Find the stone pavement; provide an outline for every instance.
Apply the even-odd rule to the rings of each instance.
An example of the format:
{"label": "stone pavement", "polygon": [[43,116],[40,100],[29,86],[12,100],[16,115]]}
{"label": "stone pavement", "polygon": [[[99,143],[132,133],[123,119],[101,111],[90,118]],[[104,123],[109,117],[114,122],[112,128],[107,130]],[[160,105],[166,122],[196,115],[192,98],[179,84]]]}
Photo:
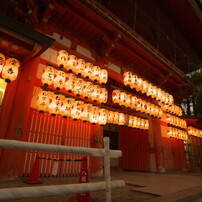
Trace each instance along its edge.
{"label": "stone pavement", "polygon": [[126,184],[134,185],[134,191],[138,191],[146,193],[150,193],[159,196],[159,197],[152,199],[146,201],[150,202],[161,201],[165,202],[178,201],[193,201],[197,199],[197,202],[202,200],[202,173],[197,173],[193,174],[187,173],[178,173],[170,174],[166,173],[160,174],[155,173],[137,172],[115,171],[110,172],[112,176],[112,180],[116,180],[121,179],[125,180]]}

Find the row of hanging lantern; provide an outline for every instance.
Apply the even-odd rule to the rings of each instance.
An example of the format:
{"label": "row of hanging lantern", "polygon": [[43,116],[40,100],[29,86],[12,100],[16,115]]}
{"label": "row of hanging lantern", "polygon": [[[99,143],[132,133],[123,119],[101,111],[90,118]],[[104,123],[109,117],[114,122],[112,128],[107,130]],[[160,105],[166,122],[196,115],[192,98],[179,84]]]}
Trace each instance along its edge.
{"label": "row of hanging lantern", "polygon": [[202,130],[200,130],[191,126],[189,126],[188,128],[187,126],[187,130],[188,134],[194,136],[202,138]]}
{"label": "row of hanging lantern", "polygon": [[9,82],[14,81],[17,77],[19,71],[20,63],[17,59],[13,58],[9,58],[5,59],[7,58],[1,53],[0,54],[0,73],[1,73],[4,80],[9,83]]}
{"label": "row of hanging lantern", "polygon": [[108,98],[108,93],[106,88],[103,88],[98,85],[93,85],[90,81],[86,81],[82,79],[77,77],[73,74],[72,73],[68,73],[68,74],[62,71],[54,69],[54,68],[50,66],[46,66],[42,75],[41,80],[44,85],[46,87],[53,84],[53,87],[58,90],[63,89],[63,87],[66,91],[71,92],[72,92],[77,96],[82,96],[86,99],[91,98],[93,101],[102,103],[106,103]]}
{"label": "row of hanging lantern", "polygon": [[174,100],[172,95],[168,93],[157,87],[151,83],[134,74],[131,72],[128,71],[124,73],[123,77],[123,81],[124,85],[128,86],[133,89],[135,89],[140,92],[147,95],[148,96],[150,96],[155,99],[163,103],[165,103],[169,105],[173,104]]}
{"label": "row of hanging lantern", "polygon": [[181,107],[180,107],[176,105],[172,105],[162,104],[161,106],[162,110],[170,113],[178,116],[182,116],[182,111]]}
{"label": "row of hanging lantern", "polygon": [[73,98],[66,97],[49,91],[41,90],[37,96],[37,99],[35,107],[40,113],[47,112],[54,116],[59,115],[63,116],[65,118],[70,117],[75,120],[79,119],[85,122],[89,121],[90,122],[94,124],[99,123],[97,124],[104,125],[107,123],[110,123],[120,125],[125,125],[130,127],[144,129],[148,129],[148,121],[134,116],[129,116],[129,120],[126,114],[113,111],[110,111],[103,108],[98,108],[98,107],[88,103],[84,103],[83,101],[76,100]]}
{"label": "row of hanging lantern", "polygon": [[187,128],[187,126],[186,121],[180,118],[173,116],[169,114],[165,114],[165,120],[168,124],[178,127],[185,129]]}
{"label": "row of hanging lantern", "polygon": [[60,67],[65,69],[70,72],[73,72],[78,75],[102,84],[106,84],[108,79],[108,73],[106,69],[102,69],[98,66],[95,66],[91,63],[84,61],[86,60],[80,59],[76,59],[78,58],[74,55],[71,55],[67,53],[68,52],[64,50],[60,50],[58,53],[57,59],[57,63]]}
{"label": "row of hanging lantern", "polygon": [[183,140],[184,141],[188,139],[187,132],[176,128],[170,127],[167,128],[167,133],[170,137]]}
{"label": "row of hanging lantern", "polygon": [[112,99],[115,104],[119,104],[119,105],[127,107],[142,112],[146,114],[160,118],[162,117],[163,113],[160,107],[159,107],[155,105],[145,101],[129,93],[123,92],[125,91],[117,90],[117,89],[112,92]]}

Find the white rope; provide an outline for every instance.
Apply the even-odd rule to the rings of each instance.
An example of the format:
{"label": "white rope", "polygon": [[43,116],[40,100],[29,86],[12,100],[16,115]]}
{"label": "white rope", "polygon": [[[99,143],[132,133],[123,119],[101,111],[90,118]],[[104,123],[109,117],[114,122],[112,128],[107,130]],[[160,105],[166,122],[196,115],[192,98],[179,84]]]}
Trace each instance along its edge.
{"label": "white rope", "polygon": [[[90,155],[96,157],[104,157],[105,153],[105,151],[104,149],[86,148],[81,147],[65,146],[50,144],[46,144],[36,143],[26,142],[14,140],[8,140],[0,139],[0,148],[19,149],[27,150],[42,151],[50,152],[67,153],[83,154]],[[110,157],[113,158],[118,158],[122,156],[122,152],[118,150],[110,150]]]}
{"label": "white rope", "polygon": [[[30,187],[14,188],[0,189],[0,200],[6,200],[21,199],[30,198],[41,197],[54,196],[70,194],[86,192],[103,191],[107,188],[105,182],[98,182],[96,183],[88,183],[74,184],[64,185],[46,186]],[[110,185],[112,189],[124,187],[126,183],[122,180],[118,181],[111,181]]]}

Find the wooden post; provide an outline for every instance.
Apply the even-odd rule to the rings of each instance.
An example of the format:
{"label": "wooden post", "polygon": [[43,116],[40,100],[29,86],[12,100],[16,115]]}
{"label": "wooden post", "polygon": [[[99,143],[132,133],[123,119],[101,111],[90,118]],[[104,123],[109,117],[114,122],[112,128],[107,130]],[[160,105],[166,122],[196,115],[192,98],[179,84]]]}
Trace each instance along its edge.
{"label": "wooden post", "polygon": [[106,202],[111,202],[111,189],[110,180],[111,182],[110,175],[110,154],[109,145],[110,141],[109,137],[104,137],[104,147],[105,151],[104,162],[104,175],[106,186]]}

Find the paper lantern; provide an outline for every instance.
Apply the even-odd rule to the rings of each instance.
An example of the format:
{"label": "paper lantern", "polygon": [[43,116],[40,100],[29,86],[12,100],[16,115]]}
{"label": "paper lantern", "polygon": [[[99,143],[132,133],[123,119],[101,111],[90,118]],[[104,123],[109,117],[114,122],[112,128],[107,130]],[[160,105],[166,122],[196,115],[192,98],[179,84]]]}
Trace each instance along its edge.
{"label": "paper lantern", "polygon": [[114,116],[113,120],[113,124],[119,124],[119,113],[117,112],[113,112],[113,116]]}
{"label": "paper lantern", "polygon": [[62,68],[66,66],[68,58],[68,53],[64,50],[60,50],[58,53],[57,60],[57,64]]}
{"label": "paper lantern", "polygon": [[75,82],[74,91],[74,93],[77,95],[75,96],[80,96],[82,94],[83,90],[83,79],[77,78]]}
{"label": "paper lantern", "polygon": [[142,84],[142,88],[141,92],[144,94],[146,94],[148,90],[148,82],[145,80],[143,80]]}
{"label": "paper lantern", "polygon": [[127,94],[126,105],[125,106],[129,108],[132,108],[132,96],[133,98],[132,94]]}
{"label": "paper lantern", "polygon": [[134,89],[135,88],[136,89],[137,88],[138,80],[138,76],[134,74],[132,76],[132,83],[130,87]]}
{"label": "paper lantern", "polygon": [[85,68],[84,69],[83,76],[87,78],[88,80],[91,76],[92,78],[93,64],[91,63],[85,63]]}
{"label": "paper lantern", "polygon": [[48,87],[49,85],[53,84],[55,74],[55,70],[54,68],[50,66],[46,66],[42,75],[41,80],[44,85],[44,86]]}
{"label": "paper lantern", "polygon": [[138,98],[136,96],[132,96],[132,107],[130,108],[135,109],[137,109],[137,104]]}
{"label": "paper lantern", "polygon": [[62,103],[62,96],[58,94],[54,94],[51,99],[51,101],[48,107],[48,110],[51,115],[55,116],[60,113],[60,111]]}
{"label": "paper lantern", "polygon": [[81,120],[83,120],[85,122],[89,121],[90,117],[90,112],[93,105],[91,104],[85,104],[87,103],[83,104],[82,109]]}
{"label": "paper lantern", "polygon": [[156,91],[157,91],[156,96],[156,100],[160,101],[162,96],[162,90],[159,88],[157,88]]}
{"label": "paper lantern", "polygon": [[101,69],[100,72],[100,83],[102,84],[106,84],[108,80],[108,73],[106,69]]}
{"label": "paper lantern", "polygon": [[114,123],[114,112],[112,111],[108,111],[108,115],[107,120],[108,123]]}
{"label": "paper lantern", "polygon": [[142,86],[143,80],[142,78],[138,77],[136,89],[137,91],[141,91],[142,90]]}
{"label": "paper lantern", "polygon": [[106,88],[100,88],[99,102],[102,103],[102,104],[107,102],[108,96],[108,92]]}
{"label": "paper lantern", "polygon": [[120,102],[120,95],[121,91],[119,90],[113,90],[112,95],[112,100],[115,104],[119,104]]}
{"label": "paper lantern", "polygon": [[80,119],[82,114],[82,107],[84,103],[85,102],[79,101],[74,101],[72,105],[71,116],[74,120]]}
{"label": "paper lantern", "polygon": [[152,98],[156,98],[157,96],[157,87],[153,85],[152,90],[153,88],[153,93],[151,95]]}
{"label": "paper lantern", "polygon": [[1,52],[0,55],[0,74],[2,70],[5,63],[5,57]]}
{"label": "paper lantern", "polygon": [[131,86],[132,84],[132,76],[133,76],[131,72],[128,71],[124,73],[123,76],[123,82],[125,86]]}
{"label": "paper lantern", "polygon": [[17,59],[13,58],[8,58],[6,61],[2,71],[2,76],[5,80],[8,83],[16,79],[17,77],[20,65],[20,63]]}
{"label": "paper lantern", "polygon": [[98,123],[98,120],[99,108],[95,106],[93,106],[92,108],[91,106],[90,115],[90,119],[89,119],[92,124],[94,124]]}
{"label": "paper lantern", "polygon": [[92,71],[92,78],[91,76],[92,80],[94,80],[95,82],[99,81],[100,75],[100,67],[98,66],[93,66]]}
{"label": "paper lantern", "polygon": [[59,90],[63,88],[65,84],[66,76],[65,72],[61,71],[57,71],[56,74],[56,76],[53,81],[53,86],[57,89],[55,90]]}
{"label": "paper lantern", "polygon": [[141,111],[141,106],[142,100],[138,98],[137,97],[136,109],[137,111]]}
{"label": "paper lantern", "polygon": [[48,107],[50,103],[49,92],[44,90],[43,90],[37,95],[36,108],[40,113],[43,113],[48,110]]}
{"label": "paper lantern", "polygon": [[93,85],[91,96],[91,99],[95,102],[97,102],[99,100],[100,90],[100,86],[96,85]]}
{"label": "paper lantern", "polygon": [[74,69],[75,73],[79,75],[80,76],[83,74],[85,66],[85,61],[83,59],[79,59],[78,58],[77,63]]}
{"label": "paper lantern", "polygon": [[127,93],[123,91],[121,91],[120,96],[120,103],[118,103],[122,106],[126,106],[127,100]]}
{"label": "paper lantern", "polygon": [[66,97],[68,98],[64,98],[63,97],[62,102],[63,103],[60,109],[60,113],[64,118],[71,117],[71,113],[73,102],[74,104],[75,99],[71,98]]}
{"label": "paper lantern", "polygon": [[107,122],[108,114],[108,110],[104,109],[99,109],[98,118],[98,124],[102,126],[106,124]]}
{"label": "paper lantern", "polygon": [[121,125],[125,125],[126,121],[125,114],[123,113],[119,113],[118,124]]}
{"label": "paper lantern", "polygon": [[144,119],[143,123],[144,121],[144,129],[147,130],[149,129],[149,121],[145,119]]}
{"label": "paper lantern", "polygon": [[64,85],[65,90],[71,93],[73,90],[74,92],[74,89],[77,78],[74,74],[70,73],[68,74],[66,74],[66,81]]}
{"label": "paper lantern", "polygon": [[132,127],[133,125],[133,121],[134,117],[130,115],[129,114],[128,123],[128,127]]}
{"label": "paper lantern", "polygon": [[77,57],[74,55],[68,55],[68,59],[66,65],[66,69],[70,72],[74,71],[75,68],[77,64]]}
{"label": "paper lantern", "polygon": [[90,97],[91,97],[92,90],[94,85],[90,82],[86,81],[88,82],[84,82],[83,88],[83,92],[82,94],[86,100],[87,99]]}

